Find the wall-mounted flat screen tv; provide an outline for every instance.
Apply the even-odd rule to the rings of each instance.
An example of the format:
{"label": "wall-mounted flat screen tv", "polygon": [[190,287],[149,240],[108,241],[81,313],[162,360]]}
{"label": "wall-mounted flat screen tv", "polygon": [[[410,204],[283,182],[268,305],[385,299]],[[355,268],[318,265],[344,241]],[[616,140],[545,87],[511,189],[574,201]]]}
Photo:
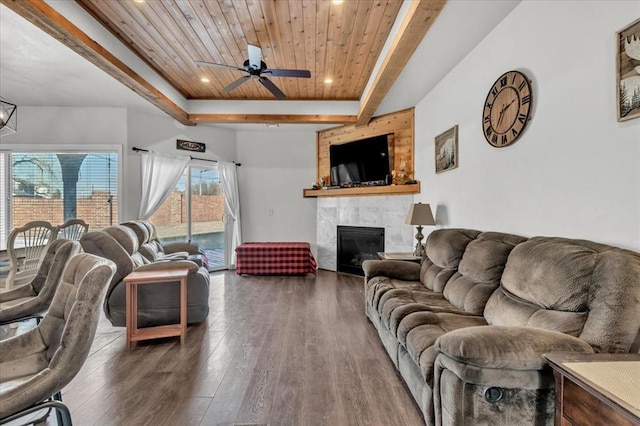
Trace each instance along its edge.
{"label": "wall-mounted flat screen tv", "polygon": [[330,145],[331,185],[362,184],[383,184],[390,173],[390,146],[393,139],[393,134],[387,134],[341,144]]}

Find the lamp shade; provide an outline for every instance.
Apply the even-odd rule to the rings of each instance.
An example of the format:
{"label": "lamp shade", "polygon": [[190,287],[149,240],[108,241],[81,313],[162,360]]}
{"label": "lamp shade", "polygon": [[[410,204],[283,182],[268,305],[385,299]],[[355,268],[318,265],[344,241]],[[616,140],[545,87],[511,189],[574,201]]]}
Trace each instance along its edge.
{"label": "lamp shade", "polygon": [[411,206],[409,213],[406,220],[406,224],[415,225],[434,225],[436,224],[429,204],[416,203]]}

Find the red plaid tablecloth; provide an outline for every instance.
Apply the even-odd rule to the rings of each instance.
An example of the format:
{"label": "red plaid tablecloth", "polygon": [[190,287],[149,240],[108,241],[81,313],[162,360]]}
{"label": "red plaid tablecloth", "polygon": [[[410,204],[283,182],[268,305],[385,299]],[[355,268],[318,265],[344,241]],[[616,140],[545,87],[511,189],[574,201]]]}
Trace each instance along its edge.
{"label": "red plaid tablecloth", "polygon": [[317,265],[315,260],[311,252],[309,243],[303,242],[251,242],[242,244],[236,248],[237,260],[237,274],[264,275],[296,275],[310,273],[315,274]]}

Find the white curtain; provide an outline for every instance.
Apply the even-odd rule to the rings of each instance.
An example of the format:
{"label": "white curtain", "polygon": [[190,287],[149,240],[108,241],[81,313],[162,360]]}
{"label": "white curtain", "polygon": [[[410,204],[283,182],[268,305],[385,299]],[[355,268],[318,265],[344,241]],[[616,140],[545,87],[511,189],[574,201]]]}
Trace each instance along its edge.
{"label": "white curtain", "polygon": [[231,269],[235,269],[236,265],[236,254],[235,250],[242,242],[241,232],[240,205],[236,165],[228,162],[219,162],[218,167],[221,183],[224,191],[225,199],[225,212],[228,218],[225,225],[227,238],[225,254],[227,266]]}
{"label": "white curtain", "polygon": [[142,195],[138,217],[141,219],[148,219],[161,205],[174,189],[188,164],[190,158],[185,156],[181,157],[168,155],[155,152],[150,152],[146,153],[142,153]]}

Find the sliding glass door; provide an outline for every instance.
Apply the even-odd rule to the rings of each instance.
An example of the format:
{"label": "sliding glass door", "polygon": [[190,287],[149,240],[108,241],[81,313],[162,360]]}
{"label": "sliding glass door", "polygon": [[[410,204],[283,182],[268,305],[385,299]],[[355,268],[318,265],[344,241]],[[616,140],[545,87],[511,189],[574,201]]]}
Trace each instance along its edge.
{"label": "sliding glass door", "polygon": [[225,263],[224,195],[216,165],[198,165],[189,165],[184,174],[172,192],[159,209],[149,219],[156,225],[159,239],[164,242],[181,241],[187,240],[197,243],[202,251],[206,253],[209,263],[209,271],[224,269],[228,266]]}

